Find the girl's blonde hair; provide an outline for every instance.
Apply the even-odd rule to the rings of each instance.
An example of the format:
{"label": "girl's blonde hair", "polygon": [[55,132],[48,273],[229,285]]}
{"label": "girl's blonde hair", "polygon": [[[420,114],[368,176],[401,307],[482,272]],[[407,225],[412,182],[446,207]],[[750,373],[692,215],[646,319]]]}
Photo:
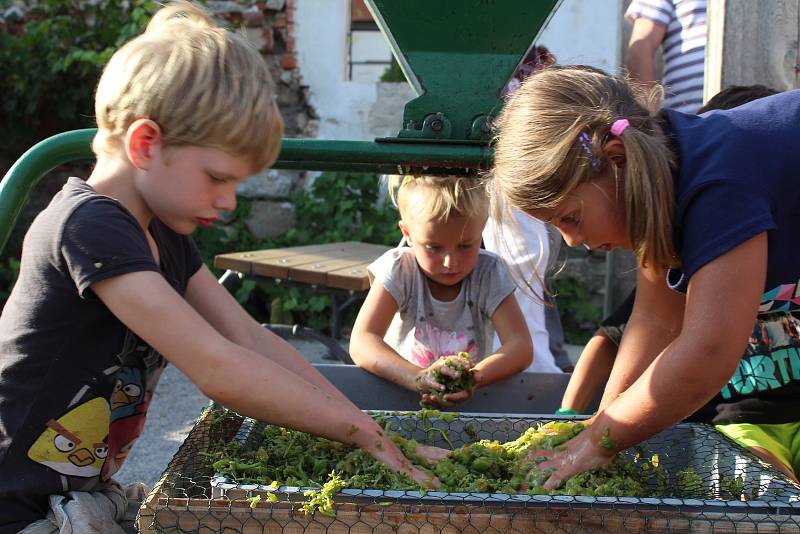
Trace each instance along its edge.
{"label": "girl's blonde hair", "polygon": [[238,156],[249,158],[254,168],[261,170],[274,162],[278,155],[283,129],[283,122],[275,102],[271,78],[266,62],[246,38],[218,26],[206,12],[187,1],[174,1],[159,10],[153,17],[144,33],[126,44],[115,53],[105,68],[96,92],[95,109],[98,132],[93,142],[93,149],[98,156],[120,149],[129,126],[137,119],[150,118],[161,127],[165,146],[202,146],[216,148]]}
{"label": "girl's blonde hair", "polygon": [[485,182],[474,178],[455,176],[398,176],[391,176],[389,184],[390,196],[400,212],[401,218],[405,220],[413,219],[421,221],[445,221],[453,214],[469,217],[475,216],[487,218],[489,202]]}
{"label": "girl's blonde hair", "polygon": [[[497,133],[492,185],[493,193],[527,214],[540,210],[557,208],[578,185],[597,177],[601,171],[610,167],[617,173],[616,165],[603,154],[602,148],[611,138],[610,127],[617,119],[626,118],[631,124],[619,137],[625,146],[624,180],[624,204],[626,208],[629,238],[639,263],[645,265],[649,262],[661,267],[677,265],[672,233],[674,204],[674,187],[672,175],[673,158],[661,129],[648,111],[649,101],[658,95],[652,91],[649,95],[623,77],[610,76],[601,70],[582,66],[565,67],[555,66],[541,70],[529,77],[507,102],[495,124]],[[499,221],[507,218],[496,201],[492,203],[492,213]]]}

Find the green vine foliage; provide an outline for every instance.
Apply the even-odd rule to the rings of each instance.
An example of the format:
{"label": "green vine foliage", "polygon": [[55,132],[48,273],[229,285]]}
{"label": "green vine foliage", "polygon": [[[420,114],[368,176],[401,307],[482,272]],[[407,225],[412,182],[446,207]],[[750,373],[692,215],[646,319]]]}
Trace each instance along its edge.
{"label": "green vine foliage", "polygon": [[380,82],[407,82],[406,78],[399,64],[393,56],[390,66],[384,71],[380,78]]}
{"label": "green vine foliage", "polygon": [[576,278],[569,276],[557,277],[553,280],[556,296],[556,301],[563,328],[565,341],[570,344],[584,345],[591,338],[601,316],[601,311],[596,305],[592,303],[586,290]]}
{"label": "green vine foliage", "polygon": [[[230,252],[346,241],[359,241],[378,244],[393,245],[399,242],[401,235],[397,225],[398,213],[388,200],[381,197],[379,176],[372,174],[346,173],[323,173],[314,182],[310,191],[298,191],[291,198],[297,218],[297,226],[280,237],[260,240],[253,237],[245,223],[251,209],[251,202],[240,198],[231,224],[226,228],[212,227],[198,230],[194,236],[207,264],[211,265],[216,254]],[[260,322],[294,322],[319,331],[328,331],[332,310],[330,297],[318,289],[286,286],[270,283],[258,283],[246,279],[234,289],[237,300]],[[356,309],[352,306],[344,320],[345,325],[351,325],[355,318]]]}
{"label": "green vine foliage", "polygon": [[399,242],[401,235],[397,223],[399,214],[386,197],[380,202],[380,181],[377,175],[354,173],[323,173],[314,182],[310,192],[300,191],[291,198],[299,218],[297,227],[288,231],[284,240],[290,245],[325,243],[340,241],[359,241],[393,246]]}
{"label": "green vine foliage", "polygon": [[[117,48],[141,32],[158,6],[154,0],[104,0],[100,2],[69,0],[41,0],[31,6],[26,21],[6,20],[7,30],[0,32],[0,94],[4,95],[0,103],[0,124],[8,125],[9,143],[3,149],[12,160],[22,151],[36,142],[57,132],[94,126],[93,93],[103,67]],[[0,0],[0,9],[10,8],[11,0]]]}

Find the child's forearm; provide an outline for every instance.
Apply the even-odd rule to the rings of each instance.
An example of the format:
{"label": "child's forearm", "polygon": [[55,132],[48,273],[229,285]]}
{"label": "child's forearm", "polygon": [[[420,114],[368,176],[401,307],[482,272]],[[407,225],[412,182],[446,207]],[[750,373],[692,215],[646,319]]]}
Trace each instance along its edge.
{"label": "child's forearm", "polygon": [[223,369],[219,380],[215,381],[212,388],[205,380],[205,394],[242,414],[277,425],[298,430],[359,447],[392,469],[404,473],[425,486],[437,484],[436,479],[416,469],[372,418],[360,410],[323,378],[318,377],[334,391],[323,388],[299,376],[291,370],[254,352],[235,345],[231,349],[233,361]]}
{"label": "child's forearm", "polygon": [[401,356],[394,350],[379,336],[369,333],[353,334],[350,345],[350,355],[356,365],[374,374],[412,391],[417,391],[416,380],[422,369]]}
{"label": "child's forearm", "polygon": [[309,361],[290,344],[279,336],[258,324],[254,320],[249,338],[241,344],[247,348],[265,356],[307,381],[319,387],[323,390],[344,401],[350,403],[349,399],[323,376]]}
{"label": "child's forearm", "polygon": [[225,364],[207,371],[214,379],[207,378],[199,383],[203,392],[211,398],[242,414],[277,425],[295,429],[362,447],[374,444],[367,439],[367,431],[374,433],[378,428],[372,419],[357,408],[335,388],[331,391],[307,380],[283,366],[252,351],[234,345],[228,348],[230,355]]}
{"label": "child's forearm", "polygon": [[[712,347],[679,339],[662,352],[623,395],[618,397],[596,416],[590,428],[598,441],[606,431],[611,444],[618,450],[634,445],[688,417],[712,398],[726,382],[734,371],[738,358],[729,351],[725,353]],[[676,396],[676,384],[680,384],[680,394]],[[698,358],[696,354],[703,354],[703,358]]]}
{"label": "child's forearm", "polygon": [[592,337],[583,351],[576,365],[561,401],[561,408],[573,409],[578,412],[583,412],[589,403],[607,381],[614,363],[617,346],[606,336],[599,334]]}
{"label": "child's forearm", "polygon": [[[650,334],[665,343],[673,332],[679,332],[643,371],[623,395],[610,399],[595,419],[589,439],[606,430],[611,440],[618,443],[611,449],[618,450],[647,438],[690,415],[714,397],[731,377],[739,364],[758,312],[766,277],[767,265],[767,236],[762,233],[705,265],[692,276],[686,298],[664,291],[653,291],[657,286],[647,287],[648,293],[640,303],[642,284],[638,286],[634,312],[624,334],[621,348],[612,373],[617,373],[621,355],[629,348],[630,334],[647,335],[647,328],[638,329],[642,316],[636,313],[640,310],[650,312],[648,318],[662,320],[641,321],[649,327]],[[718,306],[720,295],[726,295],[725,306]],[[635,321],[638,327],[633,331],[629,330]]]}
{"label": "child's forearm", "polygon": [[478,386],[484,386],[506,378],[512,375],[523,371],[528,368],[533,360],[533,349],[529,339],[520,338],[507,341],[494,353],[480,361],[473,369],[480,372],[480,381]]}
{"label": "child's forearm", "polygon": [[625,327],[625,332],[614,362],[600,405],[600,410],[610,404],[633,384],[675,337],[675,332],[669,329],[664,328],[652,318],[634,313]]}

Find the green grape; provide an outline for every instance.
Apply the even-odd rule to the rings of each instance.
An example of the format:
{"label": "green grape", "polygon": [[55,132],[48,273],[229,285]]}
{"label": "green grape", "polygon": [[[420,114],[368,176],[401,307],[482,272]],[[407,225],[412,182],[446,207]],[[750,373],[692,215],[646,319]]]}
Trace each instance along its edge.
{"label": "green grape", "polygon": [[[387,434],[413,464],[442,481],[438,491],[543,494],[602,496],[657,497],[668,495],[670,478],[657,455],[648,458],[640,448],[632,458],[619,453],[606,468],[574,475],[555,490],[547,491],[542,486],[553,471],[537,469],[536,451],[557,449],[584,430],[584,425],[571,421],[557,421],[533,425],[514,440],[503,443],[496,440],[482,440],[466,444],[451,451],[447,457],[434,465],[415,451],[420,443],[388,429],[389,423],[385,420]],[[426,491],[406,476],[393,471],[360,449],[300,432],[268,425],[262,433],[261,442],[247,450],[234,443],[218,443],[201,455],[209,467],[237,483],[255,483],[269,485],[276,490],[279,485],[321,488],[307,491],[306,513],[335,514],[332,495],[345,487]],[[689,467],[676,474],[679,497],[705,497],[702,479]],[[455,418],[458,414],[441,414],[433,409],[405,415],[420,418],[425,434],[432,429],[431,418]],[[741,480],[723,480],[720,484],[722,494],[737,498],[744,492]],[[278,497],[270,492],[266,499],[272,501]],[[371,414],[384,419],[387,414]],[[249,502],[254,506],[260,501],[253,499]],[[445,430],[435,429],[440,432],[447,439]]]}
{"label": "green grape", "polygon": [[703,486],[703,482],[700,476],[696,473],[692,467],[688,467],[681,470],[676,474],[677,487],[682,497],[689,498],[704,498],[707,496]]}
{"label": "green grape", "polygon": [[738,500],[742,499],[744,492],[744,481],[741,475],[737,476],[737,478],[733,479],[725,475],[721,475],[720,480],[720,492],[722,497],[728,500]]}

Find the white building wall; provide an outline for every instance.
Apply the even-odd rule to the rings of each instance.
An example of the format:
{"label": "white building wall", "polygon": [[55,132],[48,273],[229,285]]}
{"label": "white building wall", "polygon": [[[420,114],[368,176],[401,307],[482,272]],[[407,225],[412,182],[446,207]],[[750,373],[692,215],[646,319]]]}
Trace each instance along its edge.
{"label": "white building wall", "polygon": [[295,36],[300,70],[305,84],[309,86],[309,98],[319,117],[319,139],[368,140],[375,137],[368,132],[368,111],[376,99],[376,84],[372,82],[349,81],[347,77],[348,37],[350,21],[348,0],[298,0],[295,16]]}
{"label": "white building wall", "polygon": [[621,0],[564,0],[541,34],[538,43],[546,46],[554,55],[559,64],[586,64],[614,72],[619,68],[622,33],[622,15]]}
{"label": "white building wall", "polygon": [[[356,76],[356,80],[348,80],[349,0],[298,0],[295,20],[295,35],[300,71],[309,90],[310,101],[319,116],[319,139],[370,140],[379,136],[395,135],[400,130],[403,105],[414,95],[410,89],[379,90],[376,74],[374,81],[363,81],[363,75]],[[621,33],[621,0],[564,0],[537,41],[550,49],[561,64],[579,63],[593,65],[613,72],[618,68]],[[370,58],[376,58],[390,53],[387,43],[371,40],[367,42],[355,42],[357,51],[362,46],[368,47]]]}

